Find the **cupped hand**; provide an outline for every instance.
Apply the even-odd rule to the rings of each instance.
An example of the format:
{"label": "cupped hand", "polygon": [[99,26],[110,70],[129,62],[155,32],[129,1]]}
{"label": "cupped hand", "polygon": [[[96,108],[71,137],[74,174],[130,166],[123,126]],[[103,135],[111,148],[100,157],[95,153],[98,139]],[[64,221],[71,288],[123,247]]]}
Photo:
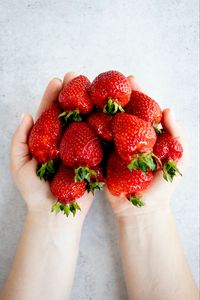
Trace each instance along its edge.
{"label": "cupped hand", "polygon": [[[33,211],[45,213],[45,212],[49,213],[51,209],[52,204],[56,202],[56,198],[52,194],[50,190],[49,183],[39,179],[36,175],[37,160],[30,156],[28,145],[28,136],[34,123],[32,116],[27,113],[22,115],[20,124],[13,135],[10,151],[10,170],[15,183],[26,203],[29,211]],[[36,115],[35,121],[39,118],[43,111],[45,111],[52,103],[52,102],[57,100],[60,91],[63,85],[65,85],[71,80],[77,76],[75,73],[70,72],[65,75],[63,82],[59,79],[56,78],[50,81],[43,96]],[[77,202],[81,208],[81,212],[77,211],[77,219],[81,216],[85,217],[91,205],[94,196],[90,193],[85,193]]]}
{"label": "cupped hand", "polygon": [[[162,170],[156,172],[154,176],[153,182],[148,190],[144,192],[141,198],[146,205],[140,208],[133,206],[133,204],[124,197],[113,196],[106,187],[105,189],[107,197],[112,207],[114,212],[117,216],[124,217],[131,216],[135,214],[142,214],[154,211],[161,210],[169,208],[170,199],[173,192],[181,178],[180,175],[175,176],[173,182],[167,182],[163,177]],[[189,160],[188,150],[184,130],[176,120],[174,115],[171,109],[168,108],[163,111],[163,126],[166,132],[170,134],[174,137],[178,138],[183,147],[183,155],[181,159],[177,165],[180,171],[184,174],[184,170],[187,168]],[[133,76],[129,76],[128,79],[130,83],[133,90],[142,91],[136,80]]]}

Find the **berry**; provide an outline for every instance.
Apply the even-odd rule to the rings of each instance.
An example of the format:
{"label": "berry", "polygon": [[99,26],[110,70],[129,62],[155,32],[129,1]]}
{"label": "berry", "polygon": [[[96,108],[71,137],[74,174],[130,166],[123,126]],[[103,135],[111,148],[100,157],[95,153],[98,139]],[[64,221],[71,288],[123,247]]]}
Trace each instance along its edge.
{"label": "berry", "polygon": [[80,208],[76,202],[74,201],[79,198],[84,194],[86,190],[86,186],[85,182],[74,182],[74,170],[62,164],[59,169],[55,176],[50,183],[50,187],[52,194],[56,197],[58,201],[52,206],[52,211],[54,211],[57,213],[61,211],[67,216],[68,216],[70,212],[74,215],[75,215],[77,209],[80,210]]}
{"label": "berry", "polygon": [[111,123],[112,121],[112,116],[109,115],[102,112],[96,112],[89,116],[90,117],[86,120],[89,125],[95,132],[98,136],[108,141],[112,141],[113,138],[112,133]]}
{"label": "berry", "polygon": [[146,121],[151,123],[151,125],[155,125],[160,123],[162,116],[162,112],[157,102],[148,96],[141,92],[137,91],[132,91],[131,98],[129,102],[124,108],[127,114],[128,113],[136,116]]}
{"label": "berry", "polygon": [[80,114],[86,114],[90,113],[93,108],[93,104],[89,96],[89,89],[91,84],[88,78],[82,75],[79,76],[73,79],[65,86],[64,86],[59,95],[59,102],[61,106],[65,111],[60,115],[65,121],[66,122],[69,120],[77,121],[81,121],[82,118],[81,118]]}
{"label": "berry", "polygon": [[121,73],[117,71],[108,71],[98,75],[91,84],[90,91],[91,98],[94,104],[101,109],[110,114],[115,114],[118,110],[123,111],[122,107],[126,105],[129,102],[131,93],[131,88],[129,83],[126,77]]}
{"label": "berry", "polygon": [[102,148],[100,142],[95,134],[86,123],[82,122],[77,122],[79,123],[74,122],[69,125],[64,134],[61,141],[60,148],[60,156],[62,160],[67,166],[75,167],[85,166],[92,167],[97,165],[101,162],[103,153],[102,152]]}
{"label": "berry", "polygon": [[111,193],[116,196],[126,196],[134,205],[139,206],[143,206],[144,204],[138,197],[142,192],[148,188],[153,179],[153,174],[149,169],[145,174],[140,170],[134,170],[130,171],[127,167],[127,163],[119,156],[117,152],[114,151],[111,155],[108,161],[106,183],[107,181],[108,188]]}
{"label": "berry", "polygon": [[62,124],[58,117],[61,111],[57,102],[54,102],[47,110],[43,112],[39,119],[37,120],[30,133],[28,141],[29,149],[30,153],[36,158],[39,163],[37,171],[37,175],[41,178],[47,179],[54,171],[54,165],[53,161],[59,157],[59,144],[61,139],[62,129]]}
{"label": "berry", "polygon": [[165,180],[172,182],[174,177],[178,172],[181,176],[181,174],[179,170],[176,165],[176,164],[180,159],[182,157],[183,151],[182,145],[180,143],[177,138],[172,137],[171,135],[167,133],[163,133],[163,134],[158,136],[156,143],[153,150],[155,155],[162,161],[163,165],[163,176]]}
{"label": "berry", "polygon": [[127,161],[130,162],[136,153],[141,153],[145,152],[149,153],[151,152],[156,141],[156,136],[155,132],[149,123],[135,116],[125,113],[117,113],[113,118],[112,126],[114,139],[117,151],[122,158]]}

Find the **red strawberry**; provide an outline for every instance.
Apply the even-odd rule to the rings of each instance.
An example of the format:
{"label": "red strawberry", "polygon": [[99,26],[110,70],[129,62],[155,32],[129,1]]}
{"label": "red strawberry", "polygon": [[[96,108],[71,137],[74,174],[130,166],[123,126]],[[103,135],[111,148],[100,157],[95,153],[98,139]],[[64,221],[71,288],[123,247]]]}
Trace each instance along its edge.
{"label": "red strawberry", "polygon": [[110,141],[113,139],[112,132],[111,124],[112,120],[113,117],[109,115],[102,112],[96,112],[98,113],[94,113],[88,117],[87,122],[90,126],[96,133],[98,135],[102,138],[108,141]]}
{"label": "red strawberry", "polygon": [[168,181],[172,181],[174,176],[178,173],[181,175],[181,174],[176,165],[176,162],[181,158],[183,153],[183,149],[182,146],[178,140],[167,133],[163,133],[163,134],[158,136],[156,143],[154,147],[154,154],[158,157],[159,157],[163,164],[163,177]]}
{"label": "red strawberry", "polygon": [[62,164],[59,169],[55,176],[50,183],[50,188],[53,195],[57,198],[58,202],[55,203],[52,207],[52,211],[54,211],[57,213],[61,211],[67,216],[68,216],[70,212],[72,212],[74,216],[76,212],[76,209],[80,210],[80,208],[76,202],[75,201],[79,198],[85,193],[86,189],[86,183],[84,182],[74,182],[74,170]]}
{"label": "red strawberry", "polygon": [[[135,169],[141,169],[145,172],[147,171],[147,167],[154,171],[156,168],[156,163],[150,153],[151,152],[156,141],[156,134],[154,130],[149,123],[135,116],[125,113],[117,113],[113,118],[112,126],[114,139],[117,151],[122,158],[126,161],[130,162],[129,166],[130,170]],[[140,155],[137,153],[141,153]]]}
{"label": "red strawberry", "polygon": [[77,122],[79,123],[73,122],[75,123],[70,124],[66,130],[63,136],[60,146],[60,156],[64,163],[67,165],[75,168],[81,166],[87,166],[91,167],[95,166],[101,162],[102,158],[102,148],[100,143],[97,137],[87,124],[83,122]]}
{"label": "red strawberry", "polygon": [[30,133],[28,143],[30,152],[33,156],[37,158],[37,161],[43,166],[39,166],[37,171],[37,175],[41,178],[47,179],[50,174],[54,172],[53,160],[58,158],[59,154],[59,144],[61,139],[62,129],[62,124],[58,117],[61,111],[57,102],[54,102],[45,112],[44,111],[38,120],[37,120]]}
{"label": "red strawberry", "polygon": [[63,117],[66,121],[69,119],[76,121],[80,121],[81,119],[80,113],[81,114],[88,114],[93,108],[93,104],[89,96],[89,92],[88,92],[91,84],[88,78],[82,75],[79,76],[73,79],[65,86],[64,86],[59,95],[59,102],[61,106],[61,107],[66,111],[59,116]]}
{"label": "red strawberry", "polygon": [[119,156],[117,152],[113,152],[110,157],[108,161],[107,170],[107,176],[106,180],[108,188],[111,193],[116,196],[126,196],[134,205],[139,206],[143,206],[144,204],[138,197],[142,192],[148,188],[153,179],[153,174],[149,169],[145,174],[140,170],[134,170],[130,171],[127,167],[127,163]]}
{"label": "red strawberry", "polygon": [[82,122],[75,123],[69,125],[64,134],[60,146],[60,156],[63,162],[67,165],[77,169],[75,171],[76,176],[74,180],[79,181],[86,180],[89,184],[91,175],[96,175],[95,171],[89,168],[98,165],[101,161],[103,156],[103,152],[102,147],[99,140],[95,134],[92,130],[86,123]]}
{"label": "red strawberry", "polygon": [[162,116],[162,112],[157,102],[148,96],[138,91],[132,91],[131,98],[129,102],[124,108],[124,110],[128,113],[136,116],[152,124],[159,124],[161,120]]}
{"label": "red strawberry", "polygon": [[104,109],[104,112],[111,114],[115,114],[118,110],[123,111],[122,107],[126,105],[129,102],[131,93],[131,88],[129,83],[127,79],[124,75],[117,71],[108,71],[98,75],[94,80],[91,85],[90,90],[91,99],[99,108]]}

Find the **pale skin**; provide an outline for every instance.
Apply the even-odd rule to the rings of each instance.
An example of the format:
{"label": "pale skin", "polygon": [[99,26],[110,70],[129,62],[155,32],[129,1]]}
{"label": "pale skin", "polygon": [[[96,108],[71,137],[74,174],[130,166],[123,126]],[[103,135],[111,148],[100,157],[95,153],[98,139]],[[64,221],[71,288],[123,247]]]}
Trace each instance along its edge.
{"label": "pale skin", "polygon": [[[55,215],[50,212],[51,206],[56,200],[50,191],[48,183],[40,180],[34,175],[37,163],[35,159],[30,157],[27,144],[27,137],[34,122],[31,116],[25,113],[12,139],[10,155],[10,167],[13,178],[27,205],[27,215],[25,220],[23,234],[9,275],[1,292],[1,299],[6,300],[52,300],[60,300],[69,299],[74,277],[81,232],[84,220],[94,198],[91,194],[86,194],[76,202],[81,206],[81,212],[78,211],[75,218],[71,217],[67,218],[62,214]],[[170,208],[170,200],[173,192],[180,178],[176,178],[172,184],[164,181],[161,172],[158,172],[150,189],[144,193],[142,200],[147,204],[141,208],[135,207],[123,197],[114,197],[106,189],[107,197],[113,209],[119,231],[119,236],[123,267],[129,298],[139,300],[172,300],[176,299],[185,300],[198,300],[198,291],[188,267],[177,235],[176,228]],[[53,79],[49,84],[45,92],[36,116],[36,120],[41,114],[52,102],[56,100],[63,85],[78,75],[71,72],[65,75],[63,82],[59,79]],[[184,155],[179,164],[179,168],[183,172],[188,163],[188,155],[183,131],[173,117],[171,112],[168,108],[164,113],[164,126],[169,133],[179,138],[184,148]],[[133,89],[141,90],[134,77],[130,76],[128,78]]]}

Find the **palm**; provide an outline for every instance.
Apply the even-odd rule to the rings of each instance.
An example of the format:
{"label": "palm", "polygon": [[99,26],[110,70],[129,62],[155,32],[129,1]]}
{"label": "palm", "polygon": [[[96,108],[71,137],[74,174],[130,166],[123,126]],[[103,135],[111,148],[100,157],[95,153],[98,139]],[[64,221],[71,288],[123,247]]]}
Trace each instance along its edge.
{"label": "palm", "polygon": [[[27,142],[29,133],[33,125],[33,120],[30,115],[26,114],[24,117],[23,123],[19,126],[14,135],[11,147],[11,157],[10,162],[11,168],[11,172],[15,180],[17,186],[25,200],[29,209],[33,210],[42,211],[50,211],[53,203],[56,202],[56,198],[52,194],[50,190],[49,183],[39,179],[36,175],[37,161],[33,158],[30,157],[28,146]],[[57,79],[53,79],[49,84],[45,92],[41,102],[40,106],[36,115],[36,120],[40,116],[42,112],[50,106],[53,101],[57,100],[60,91],[62,87],[62,82]],[[92,202],[93,196],[90,192],[89,196],[87,193],[77,201],[81,208],[81,214],[85,216]],[[76,75],[72,73],[65,74],[64,83],[65,84],[68,82],[74,77],[76,77]]]}
{"label": "palm", "polygon": [[[118,197],[114,196],[106,189],[107,196],[110,203],[115,213],[122,216],[128,216],[128,215],[144,213],[150,210],[152,211],[168,207],[170,198],[179,181],[181,177],[178,175],[175,177],[172,183],[165,181],[162,174],[162,171],[158,171],[155,175],[152,183],[149,189],[142,194],[142,199],[146,205],[140,208],[135,207],[124,197]],[[187,166],[188,164],[188,152],[187,145],[185,139],[185,135],[182,128],[180,126],[175,120],[170,110],[166,108],[163,112],[163,125],[166,131],[170,133],[173,136],[178,138],[182,145],[184,150],[183,156],[178,165],[178,166],[182,172]],[[133,90],[142,91],[135,79],[133,76],[128,78]]]}

